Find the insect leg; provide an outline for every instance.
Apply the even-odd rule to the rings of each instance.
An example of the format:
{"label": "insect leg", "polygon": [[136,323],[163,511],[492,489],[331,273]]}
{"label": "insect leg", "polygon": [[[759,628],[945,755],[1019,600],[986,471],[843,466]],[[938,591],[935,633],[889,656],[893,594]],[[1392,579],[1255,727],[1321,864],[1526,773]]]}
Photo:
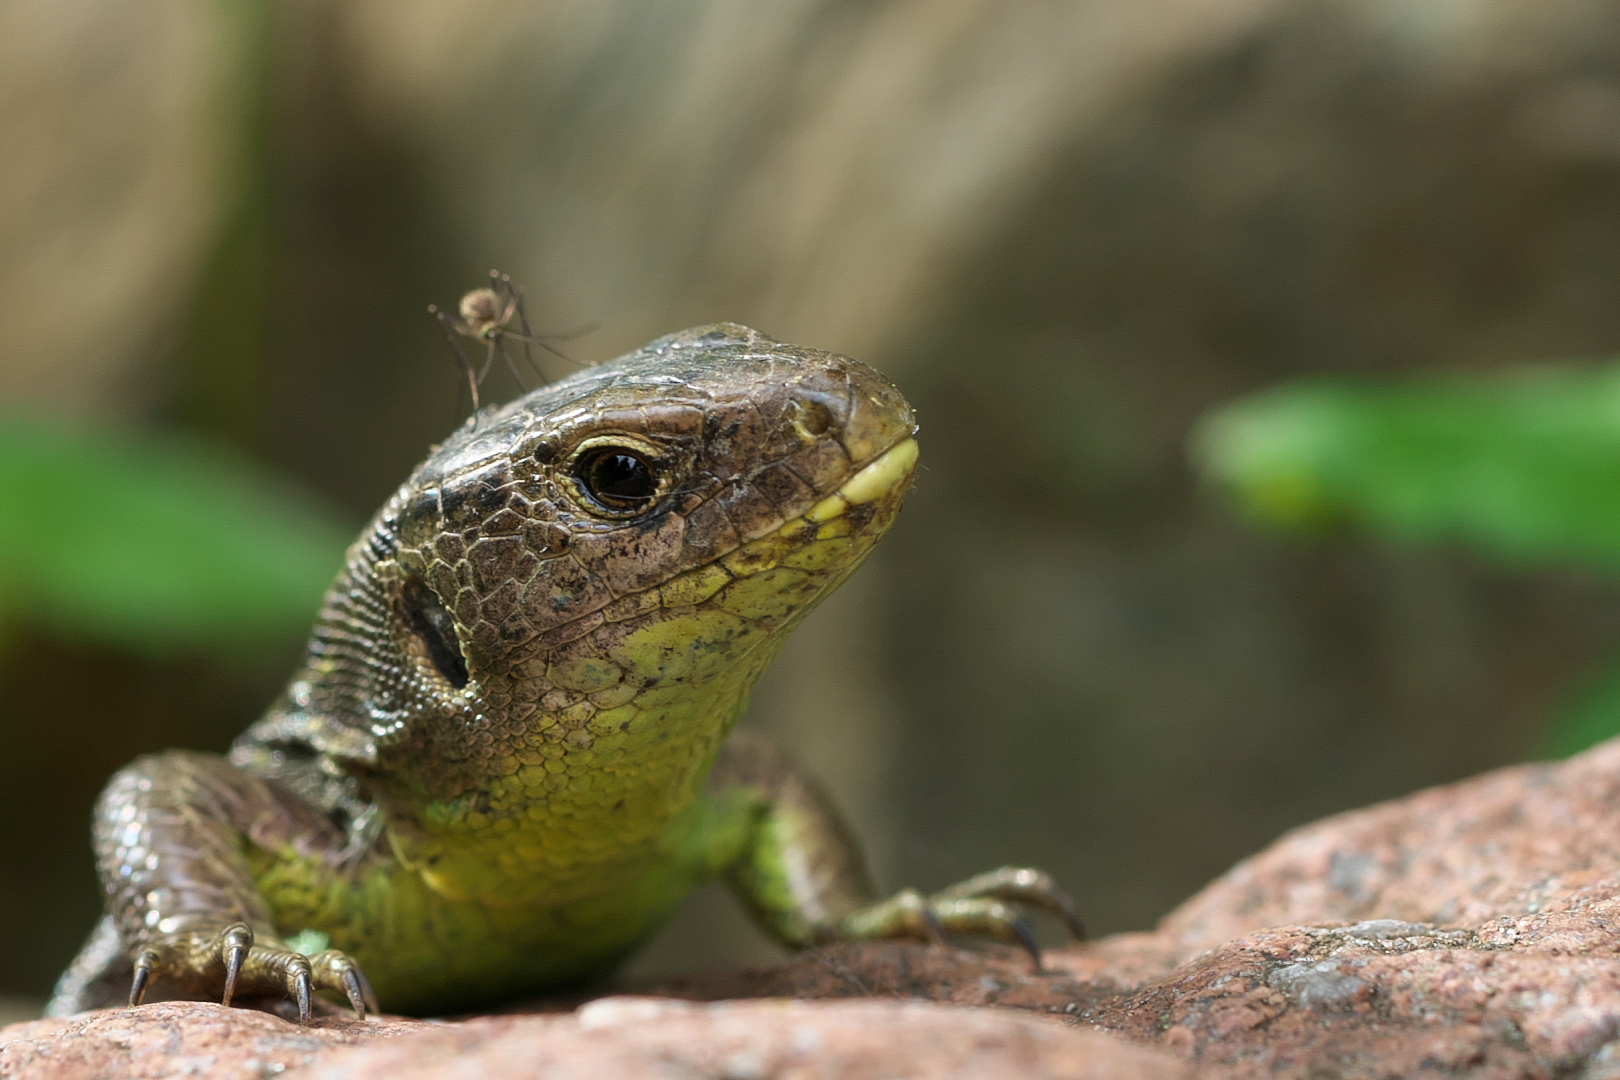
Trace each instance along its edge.
{"label": "insect leg", "polygon": [[463,350],[458,339],[456,320],[449,314],[430,304],[429,311],[436,316],[457,359],[467,375],[473,410],[476,412],[480,406],[478,387],[480,377],[475,372],[473,366]]}

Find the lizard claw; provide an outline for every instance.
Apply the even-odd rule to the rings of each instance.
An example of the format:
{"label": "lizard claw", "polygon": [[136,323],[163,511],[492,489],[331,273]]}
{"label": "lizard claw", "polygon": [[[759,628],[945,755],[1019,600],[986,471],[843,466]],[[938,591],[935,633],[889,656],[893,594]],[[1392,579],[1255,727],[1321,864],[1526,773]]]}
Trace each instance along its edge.
{"label": "lizard claw", "polygon": [[363,999],[369,1011],[373,1014],[381,1014],[381,1009],[374,991],[363,970],[356,966],[354,972],[360,984],[363,994]]}
{"label": "lizard claw", "polygon": [[363,1021],[366,1017],[366,1006],[360,982],[355,970],[344,971],[343,980],[345,993],[357,1019]]}
{"label": "lizard claw", "polygon": [[307,1025],[312,1018],[311,1001],[312,991],[310,970],[307,961],[301,965],[293,965],[290,973],[292,985],[290,988],[293,992],[298,1006],[300,1024]]}
{"label": "lizard claw", "polygon": [[142,951],[135,962],[129,1000],[129,1005],[133,1007],[141,1004],[159,959],[156,950],[148,948]]}
{"label": "lizard claw", "polygon": [[225,959],[225,976],[222,997],[222,1005],[229,1007],[234,995],[236,983],[244,961],[253,943],[253,932],[247,924],[239,922],[231,925],[220,935],[226,950]]}
{"label": "lizard claw", "polygon": [[1031,928],[1026,920],[1020,916],[1015,918],[1007,927],[1011,933],[1031,956],[1033,971],[1038,974],[1042,972],[1042,956],[1040,947]]}

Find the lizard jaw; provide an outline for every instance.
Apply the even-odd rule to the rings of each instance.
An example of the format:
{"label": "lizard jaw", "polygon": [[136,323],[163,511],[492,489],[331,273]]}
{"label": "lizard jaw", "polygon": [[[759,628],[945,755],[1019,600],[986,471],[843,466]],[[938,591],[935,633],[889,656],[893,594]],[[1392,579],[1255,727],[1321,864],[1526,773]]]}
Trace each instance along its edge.
{"label": "lizard jaw", "polygon": [[868,504],[893,491],[908,480],[913,473],[919,450],[916,439],[909,437],[882,454],[851,477],[832,495],[811,507],[803,516],[808,521],[819,524],[845,514],[849,507]]}

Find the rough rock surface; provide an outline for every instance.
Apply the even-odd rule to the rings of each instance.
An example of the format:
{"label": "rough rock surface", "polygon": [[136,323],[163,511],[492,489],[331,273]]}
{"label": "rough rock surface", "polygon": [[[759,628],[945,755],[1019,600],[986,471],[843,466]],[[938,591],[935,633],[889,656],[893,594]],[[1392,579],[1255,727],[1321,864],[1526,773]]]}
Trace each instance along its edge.
{"label": "rough rock surface", "polygon": [[980,955],[899,945],[807,954],[777,970],[731,975],[728,982],[670,987],[695,994],[836,996],[862,993],[923,995],[964,1005],[1066,1010],[1078,1023],[1177,1053],[1211,1077],[1318,1076],[1620,1077],[1620,746],[1617,739],[1567,762],[1510,768],[1306,826],[1230,871],[1165,919],[1156,933],[1124,935],[1051,954],[1042,977],[1022,972],[1009,954]]}
{"label": "rough rock surface", "polygon": [[926,1080],[967,1075],[992,1080],[1186,1080],[1194,1072],[1170,1055],[1135,1047],[1110,1037],[1004,1011],[962,1010],[927,1003],[886,1001],[826,1002],[757,1001],[705,1004],[651,998],[613,997],[594,1000],[572,1014],[491,1016],[450,1024],[391,1019],[366,1023],[322,1017],[305,1030],[264,1013],[205,1004],[174,1002],[15,1026],[0,1036],[0,1075],[12,1080],[89,1080],[106,1076],[142,1080],[184,1076],[224,1080],[258,1080],[273,1076],[311,1080],[494,1080],[517,1076],[537,1080],[593,1080],[601,1078],[868,1080],[903,1076]]}
{"label": "rough rock surface", "polygon": [[0,1031],[0,1077],[47,1080],[87,1080],[116,1077],[122,1080],[152,1080],[182,1076],[222,1080],[260,1080],[311,1061],[330,1048],[414,1032],[429,1025],[389,1018],[362,1023],[323,1017],[305,1029],[268,1013],[195,1002],[165,1002],[128,1010],[106,1010],[63,1019],[48,1019],[16,1024]]}
{"label": "rough rock surface", "polygon": [[[661,998],[600,998],[571,1014],[487,1016],[450,1025],[387,1019],[362,1024],[329,1017],[304,1030],[265,1014],[183,1002],[16,1025],[0,1032],[0,1074],[9,1078],[306,1076],[348,1080],[376,1077],[783,1077],[1360,1077],[1427,1076],[1620,1078],[1620,740],[1563,763],[1520,766],[1307,826],[1235,868],[1167,918],[1158,930],[1053,952],[1041,973],[1008,949],[971,950],[897,943],[812,950],[779,968],[691,977],[645,988]],[[722,998],[858,998],[840,1002],[722,1001]]]}
{"label": "rough rock surface", "polygon": [[1018,1080],[1132,1078],[1155,1080],[1190,1077],[1193,1071],[1172,1057],[1128,1045],[1109,1037],[1005,1013],[902,1002],[741,1002],[704,1005],[650,998],[605,998],[589,1003],[573,1016],[482,1019],[414,1038],[326,1056],[304,1075],[313,1080],[367,1080],[384,1077],[472,1080],[521,1075],[556,1080],[593,1080],[598,1077],[721,1077],[731,1080],[786,1078],[864,1080],[888,1077],[942,1078],[964,1076]]}

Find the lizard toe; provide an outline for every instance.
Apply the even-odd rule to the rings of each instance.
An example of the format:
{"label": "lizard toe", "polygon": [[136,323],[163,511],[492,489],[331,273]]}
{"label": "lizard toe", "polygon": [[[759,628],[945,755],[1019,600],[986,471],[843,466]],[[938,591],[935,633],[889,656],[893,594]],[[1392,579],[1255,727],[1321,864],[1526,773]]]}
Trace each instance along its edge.
{"label": "lizard toe", "polygon": [[233,922],[214,934],[191,932],[172,934],[143,946],[134,958],[129,1004],[138,1006],[159,980],[184,995],[206,999],[216,997],[228,1007],[237,996],[284,997],[296,1005],[300,1023],[308,1023],[313,1015],[313,996],[320,991],[333,991],[343,996],[359,1020],[379,1011],[375,994],[359,964],[341,951],[329,949],[309,957],[283,946],[256,940],[254,930],[244,922]]}
{"label": "lizard toe", "polygon": [[316,988],[338,991],[346,997],[357,1019],[364,1020],[369,1012],[376,1013],[380,1011],[372,988],[362,969],[355,961],[339,950],[328,949],[309,958]]}
{"label": "lizard toe", "polygon": [[1041,971],[1041,949],[1025,914],[1026,907],[1055,916],[1075,939],[1085,940],[1085,929],[1068,894],[1044,871],[1019,867],[1005,867],[965,880],[926,897],[910,888],[884,900],[869,904],[843,916],[828,931],[830,937],[851,941],[909,938],[939,943],[957,935],[989,936],[1017,945],[1030,954],[1036,971]]}
{"label": "lizard toe", "polygon": [[1059,886],[1050,874],[1036,868],[1007,866],[975,876],[934,894],[935,899],[990,897],[1019,903],[1046,912],[1059,920],[1074,940],[1085,941],[1087,936],[1086,929],[1069,894]]}

